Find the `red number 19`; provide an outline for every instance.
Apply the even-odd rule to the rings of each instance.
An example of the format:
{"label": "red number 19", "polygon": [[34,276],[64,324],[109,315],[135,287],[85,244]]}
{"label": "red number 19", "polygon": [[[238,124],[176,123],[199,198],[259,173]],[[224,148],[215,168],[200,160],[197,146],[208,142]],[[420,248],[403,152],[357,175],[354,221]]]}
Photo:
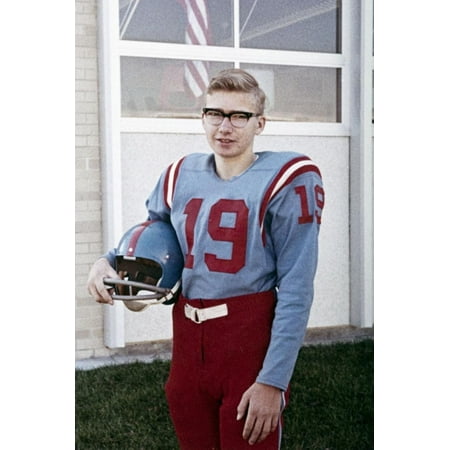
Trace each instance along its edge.
{"label": "red number 19", "polygon": [[301,214],[298,218],[298,223],[301,224],[312,223],[315,217],[319,225],[321,222],[321,214],[324,204],[324,191],[322,187],[317,184],[314,189],[315,195],[314,201],[317,208],[315,210],[314,215],[310,214],[309,205],[306,189],[307,188],[303,185],[295,188],[295,192],[300,196],[300,204]]}
{"label": "red number 19", "polygon": [[[218,258],[217,255],[210,253],[205,253],[204,258],[207,267],[212,271],[228,273],[236,273],[244,267],[246,258],[247,237],[248,225],[248,208],[243,200],[231,200],[221,199],[212,206],[208,220],[208,232],[212,239],[216,241],[228,242],[232,243],[231,259]],[[193,268],[194,264],[194,256],[192,252],[194,245],[194,229],[203,201],[202,199],[194,198],[189,201],[186,206],[184,212],[187,216],[185,224],[185,229],[188,252],[186,258],[185,267],[189,268]],[[235,219],[234,226],[222,226],[221,222],[223,213],[230,213],[235,215]]]}

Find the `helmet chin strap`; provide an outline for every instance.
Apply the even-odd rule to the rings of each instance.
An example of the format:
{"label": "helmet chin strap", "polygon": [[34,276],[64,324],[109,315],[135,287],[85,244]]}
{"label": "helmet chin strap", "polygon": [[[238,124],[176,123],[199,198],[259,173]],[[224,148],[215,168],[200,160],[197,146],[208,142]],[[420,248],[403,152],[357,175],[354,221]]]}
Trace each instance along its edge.
{"label": "helmet chin strap", "polygon": [[167,295],[164,296],[164,301],[168,301],[172,300],[177,293],[181,285],[181,280],[182,279],[178,280],[174,287],[168,291]]}

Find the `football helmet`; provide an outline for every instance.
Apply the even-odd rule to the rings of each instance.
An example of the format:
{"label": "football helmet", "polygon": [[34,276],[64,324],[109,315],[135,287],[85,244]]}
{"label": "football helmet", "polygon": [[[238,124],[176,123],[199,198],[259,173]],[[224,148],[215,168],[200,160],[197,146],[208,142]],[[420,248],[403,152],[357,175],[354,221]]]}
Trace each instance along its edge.
{"label": "football helmet", "polygon": [[181,284],[181,275],[184,264],[184,259],[174,230],[170,224],[159,220],[151,220],[134,226],[127,231],[120,240],[116,253],[115,268],[121,279],[105,278],[104,284],[114,287],[113,299],[124,301],[125,306],[132,311],[142,311],[152,304],[173,304],[177,300]]}

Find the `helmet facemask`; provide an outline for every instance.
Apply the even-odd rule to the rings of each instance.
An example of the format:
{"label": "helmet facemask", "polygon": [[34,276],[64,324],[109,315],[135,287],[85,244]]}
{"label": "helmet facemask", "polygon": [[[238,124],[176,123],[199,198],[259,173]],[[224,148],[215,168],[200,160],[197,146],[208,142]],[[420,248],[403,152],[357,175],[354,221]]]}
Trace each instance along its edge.
{"label": "helmet facemask", "polygon": [[[158,286],[158,283],[162,275],[162,269],[159,264],[154,261],[141,258],[136,258],[123,256],[117,258],[117,271],[121,279],[125,281],[132,282],[127,284],[116,284],[114,290],[116,295],[126,299],[124,303],[127,308],[133,311],[141,311],[152,303],[151,299],[144,299],[144,296],[159,297],[154,293],[154,288]],[[135,297],[143,297],[137,300],[130,300]],[[134,285],[135,282],[144,286]]]}
{"label": "helmet facemask", "polygon": [[183,257],[174,232],[170,225],[161,221],[147,221],[132,228],[125,233],[120,242],[116,253],[115,268],[120,278],[116,279],[108,278],[104,279],[104,284],[114,288],[113,300],[121,300],[130,311],[142,311],[151,305],[163,303],[168,305],[174,303],[177,299],[181,284],[181,273],[183,266]]}

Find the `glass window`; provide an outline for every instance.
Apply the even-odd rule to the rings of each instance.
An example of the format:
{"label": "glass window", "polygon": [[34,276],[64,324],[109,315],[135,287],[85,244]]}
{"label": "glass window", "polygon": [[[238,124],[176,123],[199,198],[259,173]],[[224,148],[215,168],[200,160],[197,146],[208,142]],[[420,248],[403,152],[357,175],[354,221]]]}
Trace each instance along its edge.
{"label": "glass window", "polygon": [[[120,38],[126,40],[148,41],[172,43],[183,43],[228,46],[233,46],[233,15],[232,0],[203,0],[199,1],[189,0],[166,0],[162,1],[146,0],[120,0]],[[191,3],[195,7],[190,7]]]}
{"label": "glass window", "polygon": [[[120,0],[120,38],[124,40],[174,44],[205,45],[244,48],[255,54],[263,49],[297,52],[341,53],[341,0],[227,0]],[[266,114],[270,120],[305,122],[341,122],[341,67],[311,67],[296,65],[281,65],[269,54],[263,64],[250,64],[248,55],[235,61],[224,61],[220,56],[220,49],[214,58],[223,62],[170,59],[170,45],[163,50],[167,52],[167,59],[148,53],[143,57],[121,55],[121,101],[123,117],[158,117],[177,118],[198,117],[204,102],[203,95],[211,76],[223,69],[239,66],[254,73],[269,97]],[[239,23],[234,24],[234,4],[239,8]],[[239,28],[239,42],[234,42],[234,27]],[[195,58],[202,58],[203,52],[210,49],[200,47],[201,54],[196,53]],[[171,56],[180,58],[178,53]],[[205,52],[205,59],[210,58]]]}
{"label": "glass window", "polygon": [[340,52],[339,26],[340,22],[340,0],[300,0],[296,1],[286,0],[277,0],[275,8],[273,0],[242,0],[240,4],[240,46],[247,48],[321,52],[336,53]]}
{"label": "glass window", "polygon": [[[273,0],[241,0],[239,4],[240,24],[239,23],[240,46],[246,48],[263,48],[281,50],[306,51],[335,53],[340,51],[340,0],[277,0],[275,8]],[[222,46],[234,46],[233,35],[233,0],[168,0],[157,2],[149,0],[120,0],[120,38],[126,40],[200,44]]]}
{"label": "glass window", "polygon": [[313,122],[340,122],[340,69],[326,68],[266,65],[241,64],[241,68],[250,72],[257,78],[267,97],[266,104],[266,116],[270,120]]}
{"label": "glass window", "polygon": [[[246,64],[240,66],[254,75],[267,95],[266,114],[269,120],[313,122],[340,122],[339,85],[340,69],[326,68]],[[188,88],[186,79],[191,61],[128,57],[121,57],[122,117],[199,117],[204,101],[203,96],[195,97]],[[211,74],[233,67],[233,63],[203,62]]]}
{"label": "glass window", "polygon": [[[195,62],[182,60],[130,57],[121,57],[122,117],[200,117],[203,101],[203,95],[196,97],[189,87],[190,67]],[[233,63],[213,62],[198,62],[205,66],[207,73],[204,87],[205,89],[210,75],[224,69],[233,67]]]}

